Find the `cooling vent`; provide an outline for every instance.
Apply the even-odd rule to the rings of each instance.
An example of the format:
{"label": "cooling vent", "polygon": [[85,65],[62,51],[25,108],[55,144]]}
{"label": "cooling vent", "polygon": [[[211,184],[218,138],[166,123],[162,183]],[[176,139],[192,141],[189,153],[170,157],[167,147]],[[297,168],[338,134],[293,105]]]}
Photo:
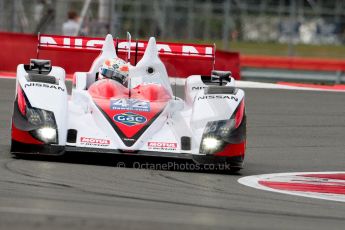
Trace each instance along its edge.
{"label": "cooling vent", "polygon": [[225,86],[210,86],[204,89],[205,94],[236,94],[237,92],[237,88],[233,87]]}
{"label": "cooling vent", "polygon": [[184,150],[191,150],[191,138],[187,136],[182,136],[181,139],[181,149]]}
{"label": "cooling vent", "polygon": [[67,135],[67,142],[72,143],[76,143],[77,135],[77,130],[73,129],[69,129]]}
{"label": "cooling vent", "polygon": [[55,77],[53,76],[51,76],[40,74],[29,73],[27,77],[27,80],[31,82],[37,82],[53,84],[58,84],[58,83]]}

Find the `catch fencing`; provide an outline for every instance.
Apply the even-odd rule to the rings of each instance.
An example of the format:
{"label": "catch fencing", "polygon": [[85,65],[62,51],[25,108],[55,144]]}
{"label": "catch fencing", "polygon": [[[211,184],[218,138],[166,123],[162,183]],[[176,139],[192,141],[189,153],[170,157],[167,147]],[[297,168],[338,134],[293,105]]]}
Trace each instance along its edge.
{"label": "catch fencing", "polygon": [[135,38],[146,38],[150,36],[155,36],[162,40],[174,40],[183,39],[192,41],[196,40],[217,41],[221,49],[231,48],[231,42],[242,41],[276,42],[287,43],[292,46],[297,43],[314,44],[340,44],[344,43],[345,15],[345,0],[293,0],[287,1],[279,0],[193,0],[50,0],[0,0],[0,30],[5,31],[31,33],[41,32],[46,33],[61,34],[62,25],[67,19],[67,11],[74,10],[81,16],[82,26],[79,33],[90,36],[102,36],[109,32],[120,37],[124,37],[126,32],[130,31]]}

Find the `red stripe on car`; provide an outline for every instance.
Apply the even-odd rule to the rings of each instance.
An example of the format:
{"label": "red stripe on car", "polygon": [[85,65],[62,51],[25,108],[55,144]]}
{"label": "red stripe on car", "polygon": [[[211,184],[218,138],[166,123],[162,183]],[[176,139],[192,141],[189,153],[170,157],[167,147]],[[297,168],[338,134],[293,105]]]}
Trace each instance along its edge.
{"label": "red stripe on car", "polygon": [[15,127],[13,123],[12,124],[12,139],[18,142],[24,143],[27,144],[34,144],[41,145],[44,143],[40,141],[31,136],[31,134],[27,131],[20,130]]}
{"label": "red stripe on car", "polygon": [[215,156],[224,157],[244,156],[246,145],[246,141],[243,142],[238,144],[229,144],[225,146],[225,148],[221,151],[216,153]]}

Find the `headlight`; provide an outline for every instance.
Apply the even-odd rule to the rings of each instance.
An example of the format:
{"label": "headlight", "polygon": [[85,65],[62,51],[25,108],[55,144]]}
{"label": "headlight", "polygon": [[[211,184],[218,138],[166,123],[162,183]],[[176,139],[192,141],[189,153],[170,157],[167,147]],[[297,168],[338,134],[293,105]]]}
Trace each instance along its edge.
{"label": "headlight", "polygon": [[37,131],[38,135],[42,137],[42,139],[53,140],[56,138],[56,129],[49,127],[42,127],[44,128],[39,128]]}
{"label": "headlight", "polygon": [[37,127],[37,129],[31,131],[30,133],[37,139],[45,143],[57,143],[57,128],[54,115],[52,112],[40,109],[34,108],[27,108],[26,113],[27,120],[33,125]]}
{"label": "headlight", "polygon": [[28,109],[25,111],[27,111],[26,115],[29,122],[34,125],[39,125],[43,124],[43,122],[40,115],[38,110],[32,109]]}
{"label": "headlight", "polygon": [[213,154],[222,150],[224,146],[224,142],[220,137],[211,135],[204,135],[201,142],[200,149],[200,153],[205,154]]}
{"label": "headlight", "polygon": [[31,132],[35,137],[45,143],[57,143],[57,132],[56,128],[50,127],[41,127],[43,128],[39,128]]}
{"label": "headlight", "polygon": [[27,98],[24,92],[20,86],[18,86],[18,90],[17,88],[18,93],[16,101],[17,103],[18,109],[23,118],[27,120],[30,124],[36,127],[39,126],[49,126],[56,127],[55,117],[53,112],[45,110],[38,108],[32,107]]}
{"label": "headlight", "polygon": [[207,135],[212,134],[213,136],[217,136],[221,138],[222,139],[226,139],[231,133],[235,128],[235,123],[236,123],[234,119],[230,119],[228,120],[224,120],[208,122],[206,126],[204,131],[204,135]]}
{"label": "headlight", "polygon": [[55,126],[55,120],[54,115],[52,112],[40,109],[26,107],[26,117],[28,121],[32,124],[36,126],[43,126],[41,125],[50,126]]}
{"label": "headlight", "polygon": [[221,144],[221,140],[219,140],[215,137],[207,137],[203,139],[202,144],[203,149],[208,150],[213,150],[219,148],[219,147]]}

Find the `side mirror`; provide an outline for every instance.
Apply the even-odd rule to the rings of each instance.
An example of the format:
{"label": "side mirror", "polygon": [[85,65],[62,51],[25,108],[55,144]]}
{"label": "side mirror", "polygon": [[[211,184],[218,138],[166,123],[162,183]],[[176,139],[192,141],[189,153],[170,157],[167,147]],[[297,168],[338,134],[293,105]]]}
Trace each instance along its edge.
{"label": "side mirror", "polygon": [[219,85],[222,86],[224,81],[225,84],[231,81],[231,75],[232,77],[231,71],[223,71],[213,70],[211,73],[211,82],[219,82]]}
{"label": "side mirror", "polygon": [[52,69],[51,62],[50,60],[36,59],[30,59],[30,70],[33,71],[38,71],[39,74],[48,74],[51,70]]}

